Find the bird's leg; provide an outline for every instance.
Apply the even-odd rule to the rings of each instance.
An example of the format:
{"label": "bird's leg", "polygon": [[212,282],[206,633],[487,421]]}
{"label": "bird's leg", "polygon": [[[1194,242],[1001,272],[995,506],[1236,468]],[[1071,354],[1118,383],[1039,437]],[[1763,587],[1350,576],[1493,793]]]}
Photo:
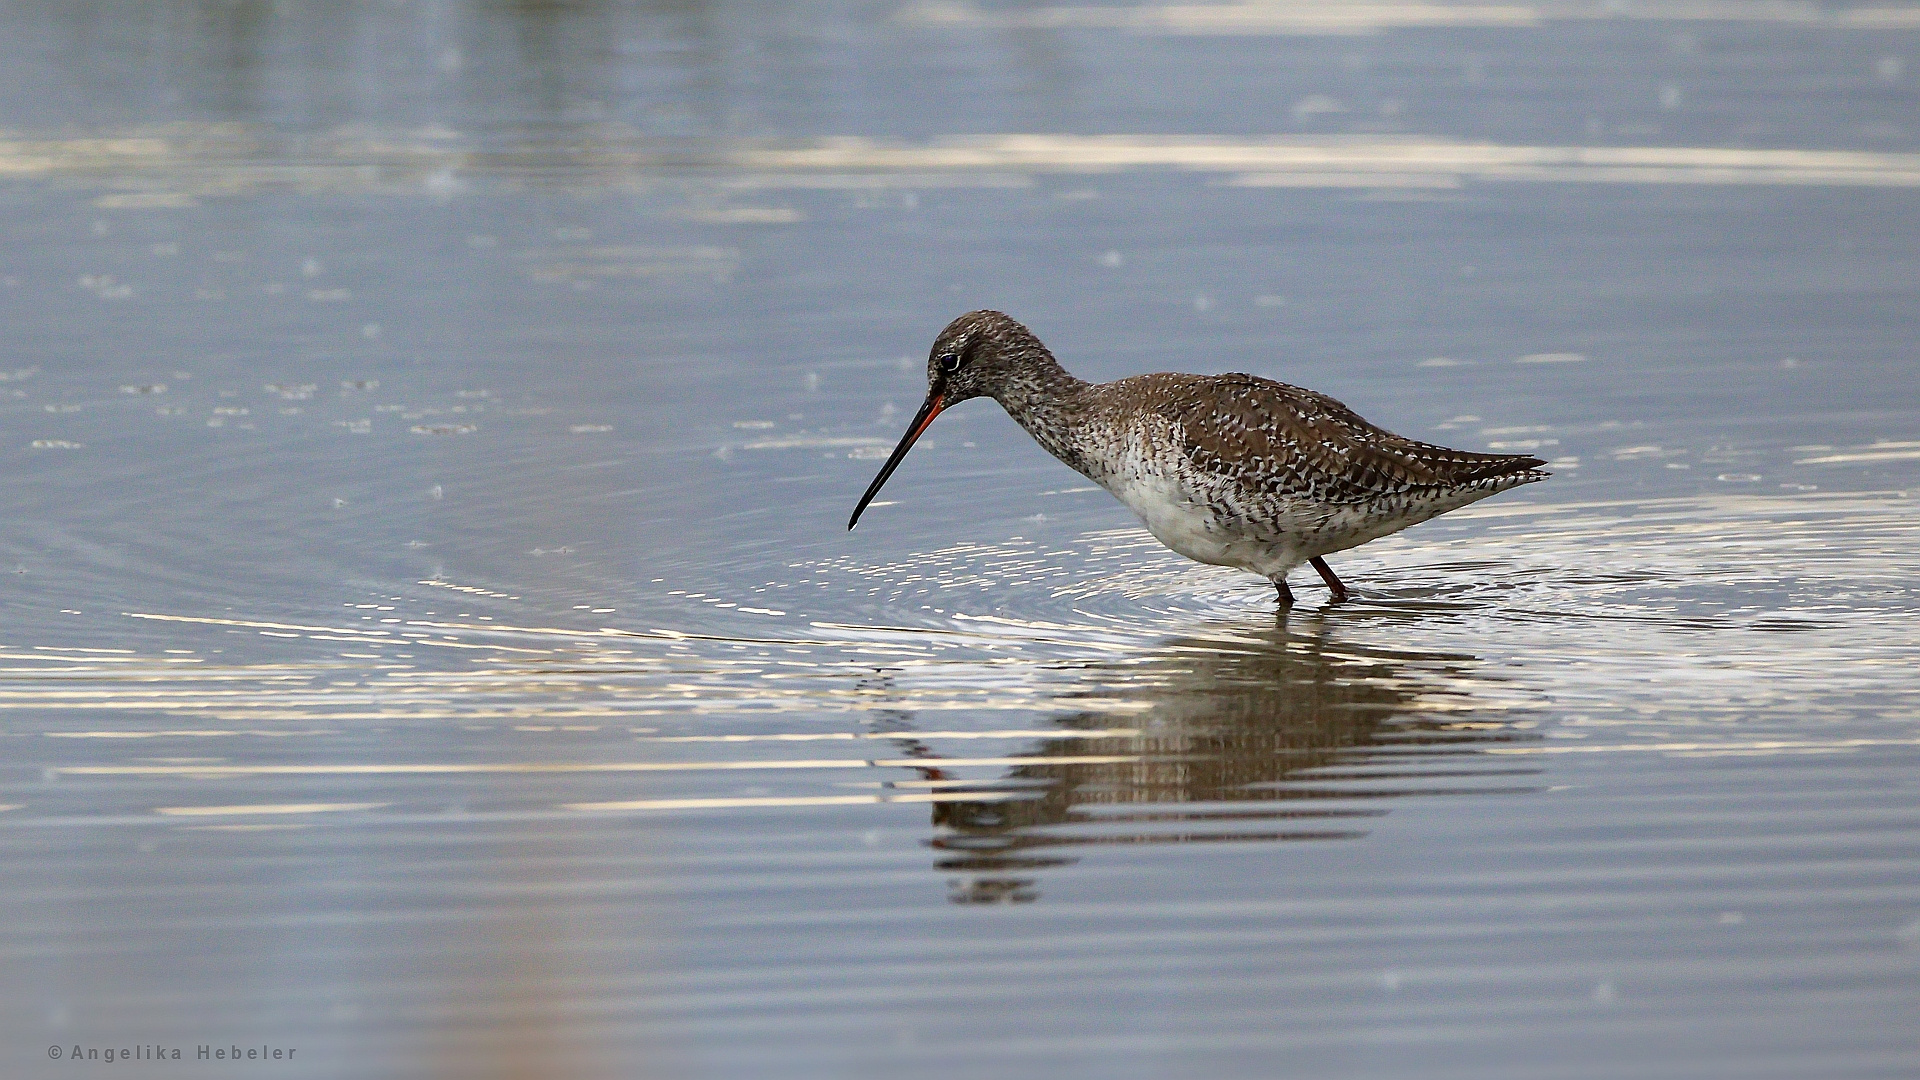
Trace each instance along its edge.
{"label": "bird's leg", "polygon": [[1323,558],[1316,556],[1309,560],[1310,564],[1319,574],[1325,582],[1330,590],[1331,598],[1334,602],[1345,601],[1351,594],[1335,575]]}
{"label": "bird's leg", "polygon": [[1280,608],[1291,608],[1294,604],[1294,597],[1283,576],[1272,580],[1277,592],[1277,603]]}

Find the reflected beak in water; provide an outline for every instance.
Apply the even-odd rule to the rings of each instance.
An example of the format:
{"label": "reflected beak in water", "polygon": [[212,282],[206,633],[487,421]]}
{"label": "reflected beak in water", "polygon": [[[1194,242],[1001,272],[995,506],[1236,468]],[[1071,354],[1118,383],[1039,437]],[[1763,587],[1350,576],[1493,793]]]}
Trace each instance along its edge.
{"label": "reflected beak in water", "polygon": [[877,494],[920,436],[944,407],[944,380],[931,387],[927,398],[894,451],[859,501],[849,520],[848,529],[854,528],[861,514]]}

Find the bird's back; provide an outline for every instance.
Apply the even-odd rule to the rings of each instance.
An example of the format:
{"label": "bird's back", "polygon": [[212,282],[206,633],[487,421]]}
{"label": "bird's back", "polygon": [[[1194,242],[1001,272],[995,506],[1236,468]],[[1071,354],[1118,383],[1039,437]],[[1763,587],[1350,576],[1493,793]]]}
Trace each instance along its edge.
{"label": "bird's back", "polygon": [[[1539,458],[1458,450],[1405,438],[1371,424],[1336,399],[1314,391],[1242,373],[1209,376],[1165,373],[1132,377],[1088,388],[1078,409],[1081,429],[1102,446],[1093,470],[1071,461],[1128,503],[1159,534],[1172,527],[1168,514],[1199,520],[1206,534],[1229,533],[1244,541],[1280,545],[1273,558],[1295,565],[1310,557],[1354,546],[1509,488],[1547,478]],[[1246,557],[1237,555],[1201,559],[1245,566]]]}

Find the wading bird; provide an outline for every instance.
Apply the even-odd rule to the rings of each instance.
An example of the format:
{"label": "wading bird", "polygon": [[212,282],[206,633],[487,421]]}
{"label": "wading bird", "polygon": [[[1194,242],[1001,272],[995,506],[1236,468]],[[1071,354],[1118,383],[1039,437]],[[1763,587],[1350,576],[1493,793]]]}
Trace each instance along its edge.
{"label": "wading bird", "polygon": [[1202,563],[1246,569],[1273,583],[1282,607],[1294,603],[1285,575],[1305,562],[1315,568],[1338,602],[1349,594],[1323,558],[1506,490],[1549,477],[1540,458],[1461,451],[1407,439],[1374,426],[1328,395],[1246,374],[1196,375],[1157,372],[1094,385],[1072,376],[1025,326],[997,311],[981,310],[959,316],[937,336],[929,356],[927,400],[849,518],[849,530],[939,412],[971,397],[990,396],[1047,451],[1118,498],[1171,550]]}

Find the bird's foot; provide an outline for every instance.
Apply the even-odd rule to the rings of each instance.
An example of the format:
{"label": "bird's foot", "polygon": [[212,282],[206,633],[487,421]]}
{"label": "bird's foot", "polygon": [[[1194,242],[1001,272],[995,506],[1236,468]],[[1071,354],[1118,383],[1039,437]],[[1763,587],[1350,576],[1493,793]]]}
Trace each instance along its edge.
{"label": "bird's foot", "polygon": [[1295,602],[1294,597],[1287,583],[1283,580],[1273,580],[1277,593],[1277,606],[1283,610],[1291,608]]}

